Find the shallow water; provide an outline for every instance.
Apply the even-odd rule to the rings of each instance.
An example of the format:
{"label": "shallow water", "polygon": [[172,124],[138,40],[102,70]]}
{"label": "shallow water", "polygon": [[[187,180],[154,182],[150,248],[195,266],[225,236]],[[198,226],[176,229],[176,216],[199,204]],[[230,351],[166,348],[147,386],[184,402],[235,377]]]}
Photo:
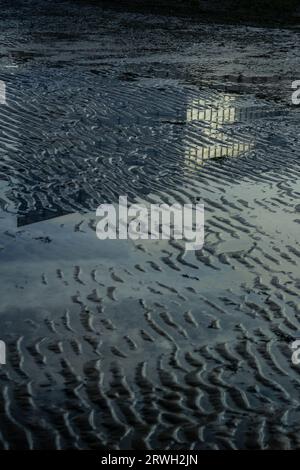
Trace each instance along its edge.
{"label": "shallow water", "polygon": [[[296,60],[297,32],[243,27],[223,27],[196,24],[174,18],[154,17],[105,11],[91,6],[81,10],[71,2],[54,2],[53,10],[44,11],[44,2],[39,1],[37,10],[8,8],[1,29],[0,79],[7,83],[6,105],[0,105],[0,251],[1,289],[0,337],[8,343],[7,364],[0,369],[0,447],[5,448],[156,448],[179,449],[266,448],[299,448],[299,367],[291,363],[291,342],[299,336],[299,282],[299,112],[286,98],[289,75]],[[201,201],[206,205],[205,245],[201,251],[185,253],[182,243],[171,241],[99,241],[95,234],[95,208],[103,202],[117,203],[119,195],[127,195],[131,201],[178,203]],[[274,61],[265,59],[266,84],[255,80],[252,56],[267,53],[272,44]],[[227,58],[219,58],[218,76],[214,72],[213,57],[225,47],[218,42],[223,34],[227,39]],[[238,64],[230,59],[245,48]],[[256,37],[266,38],[258,51]]]}

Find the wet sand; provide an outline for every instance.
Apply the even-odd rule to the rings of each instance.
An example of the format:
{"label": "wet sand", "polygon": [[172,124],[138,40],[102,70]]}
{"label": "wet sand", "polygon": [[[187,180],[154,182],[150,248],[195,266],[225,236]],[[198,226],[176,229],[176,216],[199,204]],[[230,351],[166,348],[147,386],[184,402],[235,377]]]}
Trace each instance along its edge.
{"label": "wet sand", "polygon": [[[7,365],[0,367],[0,447],[6,449],[255,449],[299,449],[299,402],[300,368],[291,362],[291,343],[300,336],[299,313],[299,239],[300,207],[299,180],[299,108],[290,105],[291,82],[299,78],[299,33],[297,29],[268,29],[259,27],[210,25],[180,18],[110,11],[89,5],[80,10],[71,2],[54,2],[52,9],[44,10],[44,2],[39,1],[32,17],[32,4],[17,10],[10,6],[0,23],[0,77],[7,85],[7,105],[0,105],[0,299],[0,338],[8,343]],[[131,201],[178,203],[201,200],[206,205],[205,245],[201,251],[186,253],[179,241],[98,241],[95,232],[95,209],[102,202],[116,203],[120,195],[127,195]]]}

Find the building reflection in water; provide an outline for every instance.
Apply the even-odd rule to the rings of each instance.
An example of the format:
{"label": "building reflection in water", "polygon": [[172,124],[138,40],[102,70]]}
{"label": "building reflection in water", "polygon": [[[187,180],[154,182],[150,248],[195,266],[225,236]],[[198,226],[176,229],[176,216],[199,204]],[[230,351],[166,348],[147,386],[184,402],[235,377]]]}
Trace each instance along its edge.
{"label": "building reflection in water", "polygon": [[[189,102],[186,113],[187,129],[186,137],[185,160],[188,169],[192,169],[203,164],[205,160],[223,157],[237,157],[250,150],[254,147],[254,143],[244,140],[233,135],[229,135],[226,131],[226,126],[238,122],[247,120],[252,117],[252,111],[247,108],[239,108],[234,105],[236,100],[233,95],[223,94],[218,97],[214,100],[194,99]],[[197,132],[197,139],[195,134]]]}

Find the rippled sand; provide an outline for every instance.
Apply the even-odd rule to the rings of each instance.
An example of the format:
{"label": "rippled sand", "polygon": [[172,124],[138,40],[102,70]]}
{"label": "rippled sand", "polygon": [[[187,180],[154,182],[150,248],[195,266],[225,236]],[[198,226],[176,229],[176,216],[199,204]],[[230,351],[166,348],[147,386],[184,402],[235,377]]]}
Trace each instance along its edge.
{"label": "rippled sand", "polygon": [[[299,225],[300,221],[299,164],[299,108],[290,105],[290,84],[297,76],[299,40],[297,31],[200,24],[181,19],[110,12],[94,7],[80,8],[70,2],[54,2],[53,10],[43,11],[44,2],[38,0],[34,16],[29,6],[17,11],[9,6],[0,22],[0,79],[7,83],[7,105],[0,105],[0,274],[0,338],[8,343],[7,365],[0,367],[0,447],[17,449],[114,448],[218,449],[229,448],[299,448],[299,405],[300,367],[291,363],[291,342],[300,337],[299,284]],[[205,203],[206,233],[204,249],[187,254],[179,241],[99,241],[95,234],[95,209],[101,202],[117,202],[119,195],[127,195],[131,201],[181,203],[200,200]]]}

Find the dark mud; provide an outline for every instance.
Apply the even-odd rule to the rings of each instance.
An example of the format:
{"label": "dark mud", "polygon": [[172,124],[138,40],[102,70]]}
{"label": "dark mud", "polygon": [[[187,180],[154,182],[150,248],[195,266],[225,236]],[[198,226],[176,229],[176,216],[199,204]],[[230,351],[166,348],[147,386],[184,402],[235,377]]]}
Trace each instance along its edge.
{"label": "dark mud", "polygon": [[[299,78],[298,31],[199,24],[178,18],[112,12],[88,6],[82,12],[71,2],[55,2],[56,7],[45,13],[44,2],[37,2],[36,14],[30,17],[30,4],[24,9],[7,8],[1,27],[0,79],[7,83],[7,105],[0,105],[0,269],[1,273],[0,338],[8,343],[7,365],[0,367],[0,447],[6,449],[131,448],[204,449],[299,448],[299,405],[300,367],[292,364],[291,342],[300,337],[299,286],[299,176],[299,111],[290,102],[290,82]],[[168,202],[204,201],[206,213],[206,236],[203,250],[187,254],[180,242],[99,241],[95,234],[95,209],[102,202],[117,202],[119,195],[127,195],[131,201]]]}

